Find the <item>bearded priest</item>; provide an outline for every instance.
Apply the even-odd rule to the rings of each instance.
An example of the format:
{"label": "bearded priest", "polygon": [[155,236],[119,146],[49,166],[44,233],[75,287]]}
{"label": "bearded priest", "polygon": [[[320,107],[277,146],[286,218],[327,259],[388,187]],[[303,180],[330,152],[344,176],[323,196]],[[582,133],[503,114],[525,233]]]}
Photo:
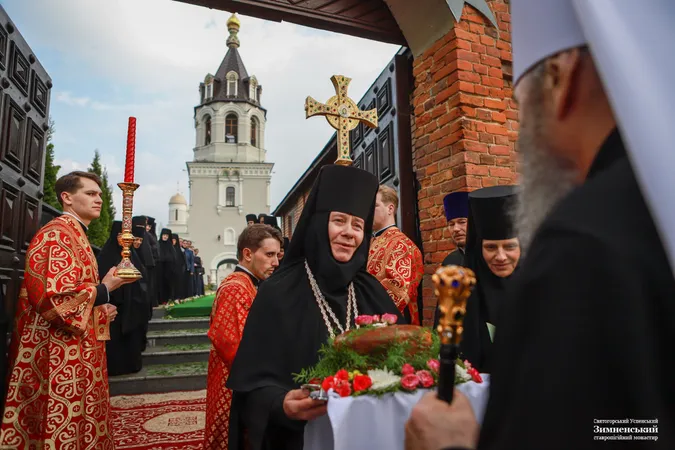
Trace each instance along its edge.
{"label": "bearded priest", "polygon": [[110,293],[127,282],[114,275],[115,267],[111,268],[100,283],[97,263],[86,235],[87,227],[92,220],[99,217],[102,206],[100,180],[96,174],[85,172],[73,172],[60,178],[55,185],[57,197],[63,208],[63,215],[52,220],[36,233],[27,250],[25,276],[19,296],[9,357],[10,365],[7,396],[0,434],[0,449],[44,448],[71,448],[77,450],[94,449],[101,450],[114,449],[109,413],[109,394],[105,342],[110,339],[109,326],[117,314],[116,307],[108,303]]}
{"label": "bearded priest", "polygon": [[405,322],[384,288],[366,269],[369,245],[367,237],[371,234],[378,182],[375,176],[363,170],[348,166],[330,165],[322,168],[308,198],[282,266],[267,280],[261,284],[257,297],[251,308],[241,343],[233,363],[227,386],[234,391],[231,414],[229,450],[248,448],[255,450],[299,450],[303,448],[303,435],[306,422],[326,413],[326,402],[313,399],[293,381],[293,374],[318,363],[320,346],[337,335],[355,327],[354,318],[360,314],[395,314],[401,324]]}

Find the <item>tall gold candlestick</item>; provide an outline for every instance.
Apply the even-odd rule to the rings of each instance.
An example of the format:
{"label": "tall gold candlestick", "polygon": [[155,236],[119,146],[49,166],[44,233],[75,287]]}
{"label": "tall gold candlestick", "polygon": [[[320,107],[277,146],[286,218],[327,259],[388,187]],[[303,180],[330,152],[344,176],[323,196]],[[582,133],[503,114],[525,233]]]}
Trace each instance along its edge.
{"label": "tall gold candlestick", "polygon": [[135,183],[128,183],[118,183],[118,187],[122,190],[123,194],[122,219],[122,233],[119,239],[123,249],[121,253],[122,259],[118,265],[116,273],[118,277],[125,279],[138,279],[142,278],[140,271],[134,266],[130,259],[131,251],[130,249],[134,239],[134,237],[131,231],[132,225],[132,216],[134,191],[140,186]]}

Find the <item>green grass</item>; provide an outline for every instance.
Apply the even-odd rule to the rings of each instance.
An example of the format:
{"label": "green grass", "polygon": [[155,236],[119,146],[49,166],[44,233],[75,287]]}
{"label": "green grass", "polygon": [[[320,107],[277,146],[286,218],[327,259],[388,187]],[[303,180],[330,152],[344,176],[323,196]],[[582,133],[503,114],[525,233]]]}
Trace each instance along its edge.
{"label": "green grass", "polygon": [[155,337],[159,335],[174,335],[197,334],[204,334],[208,331],[205,327],[201,329],[195,329],[173,330],[151,331],[147,333],[148,339]]}
{"label": "green grass", "polygon": [[186,375],[198,375],[207,373],[208,366],[208,362],[195,362],[197,363],[174,364],[159,365],[147,366],[147,376],[163,376]]}
{"label": "green grass", "polygon": [[206,350],[210,350],[211,346],[210,344],[186,344],[182,345],[178,344],[172,344],[161,347],[163,351],[191,351]]}

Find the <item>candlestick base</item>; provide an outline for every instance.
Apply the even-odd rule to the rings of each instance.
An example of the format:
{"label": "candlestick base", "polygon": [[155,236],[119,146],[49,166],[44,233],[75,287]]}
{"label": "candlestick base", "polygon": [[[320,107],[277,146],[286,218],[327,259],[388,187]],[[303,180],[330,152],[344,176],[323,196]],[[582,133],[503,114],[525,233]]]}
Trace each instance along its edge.
{"label": "candlestick base", "polygon": [[143,278],[140,272],[133,264],[129,258],[123,258],[121,262],[117,266],[116,275],[120,278],[128,280],[137,280]]}

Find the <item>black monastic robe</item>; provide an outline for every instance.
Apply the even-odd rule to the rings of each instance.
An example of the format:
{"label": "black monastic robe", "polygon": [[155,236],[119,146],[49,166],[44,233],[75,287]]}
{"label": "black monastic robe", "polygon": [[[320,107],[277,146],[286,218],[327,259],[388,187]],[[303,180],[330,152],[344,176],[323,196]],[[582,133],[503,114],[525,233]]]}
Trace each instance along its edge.
{"label": "black monastic robe", "polygon": [[[675,342],[675,280],[664,249],[628,159],[619,134],[615,130],[604,143],[584,183],[558,204],[539,229],[518,274],[514,278],[495,338],[495,356],[490,396],[478,449],[578,449],[594,447],[594,419],[658,419],[658,441],[623,441],[631,449],[675,449],[675,354],[671,345]],[[614,434],[651,434],[647,433],[609,433]],[[621,444],[612,440],[612,448]]]}

